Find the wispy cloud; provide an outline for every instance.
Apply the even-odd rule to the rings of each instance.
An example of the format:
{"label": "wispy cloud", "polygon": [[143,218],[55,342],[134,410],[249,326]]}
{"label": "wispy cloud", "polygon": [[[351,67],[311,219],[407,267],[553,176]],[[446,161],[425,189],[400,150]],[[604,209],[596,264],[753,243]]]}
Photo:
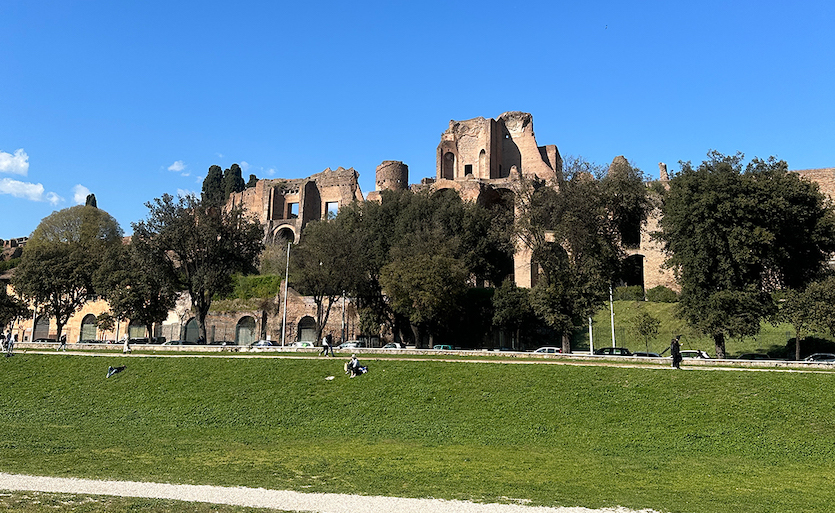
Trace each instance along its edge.
{"label": "wispy cloud", "polygon": [[273,176],[276,174],[276,170],[273,168],[271,168],[266,171],[266,172],[268,176]]}
{"label": "wispy cloud", "polygon": [[241,161],[241,163],[239,164],[243,172],[247,172],[249,170],[250,166],[250,164],[245,161]]}
{"label": "wispy cloud", "polygon": [[169,171],[178,172],[182,172],[186,167],[186,166],[182,160],[178,160],[171,164],[168,168]]}
{"label": "wispy cloud", "polygon": [[178,187],[177,192],[177,196],[182,197],[193,196],[197,196],[199,197],[197,193],[193,191],[185,189],[179,189]]}
{"label": "wispy cloud", "polygon": [[33,201],[44,201],[49,203],[55,205],[63,201],[63,198],[53,192],[45,193],[43,185],[39,183],[38,184],[18,181],[8,178],[0,179],[0,194],[8,194],[15,197],[27,199]]}
{"label": "wispy cloud", "polygon": [[181,174],[181,176],[186,177],[190,176],[190,172],[186,170],[188,166],[181,160],[177,160],[166,169],[173,172],[177,172]]}
{"label": "wispy cloud", "polygon": [[19,175],[26,176],[28,172],[29,164],[28,160],[29,158],[28,154],[22,148],[17,150],[12,154],[0,151],[0,172],[17,174]]}
{"label": "wispy cloud", "polygon": [[90,190],[86,187],[82,185],[78,184],[73,187],[73,200],[77,205],[81,205],[86,203],[86,197],[90,194]]}

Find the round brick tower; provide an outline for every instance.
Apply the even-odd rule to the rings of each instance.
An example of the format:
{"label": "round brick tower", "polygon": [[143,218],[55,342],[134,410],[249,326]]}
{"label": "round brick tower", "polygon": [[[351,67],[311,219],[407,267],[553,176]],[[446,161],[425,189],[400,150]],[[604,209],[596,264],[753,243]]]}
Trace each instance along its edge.
{"label": "round brick tower", "polygon": [[408,190],[408,166],[400,161],[383,161],[376,169],[376,191],[389,190]]}

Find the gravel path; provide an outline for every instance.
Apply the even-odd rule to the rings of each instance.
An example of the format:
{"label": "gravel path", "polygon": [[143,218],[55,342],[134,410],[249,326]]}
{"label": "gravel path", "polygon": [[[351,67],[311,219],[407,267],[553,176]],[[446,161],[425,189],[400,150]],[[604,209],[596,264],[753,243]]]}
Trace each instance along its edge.
{"label": "gravel path", "polygon": [[166,499],[298,511],[324,513],[558,513],[658,513],[653,510],[645,509],[638,512],[624,508],[591,509],[578,507],[560,507],[556,508],[501,504],[481,504],[463,501],[452,501],[436,499],[420,499],[334,494],[304,493],[256,488],[208,486],[202,485],[179,485],[124,481],[105,481],[71,478],[43,477],[0,473],[0,490],[34,491]]}

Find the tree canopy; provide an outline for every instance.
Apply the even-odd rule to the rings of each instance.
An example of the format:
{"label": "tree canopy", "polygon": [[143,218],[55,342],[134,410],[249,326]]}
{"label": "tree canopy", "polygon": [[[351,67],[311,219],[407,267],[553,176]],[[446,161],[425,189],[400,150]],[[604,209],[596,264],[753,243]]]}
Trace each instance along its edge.
{"label": "tree canopy", "polygon": [[231,276],[236,273],[255,272],[258,256],[262,248],[263,231],[259,222],[248,217],[241,207],[222,208],[192,196],[180,197],[176,199],[167,194],[146,204],[149,209],[148,219],[133,224],[135,248],[143,262],[154,262],[161,277],[169,281],[175,289],[188,291],[198,321],[200,337],[206,340],[205,320],[214,296],[228,291],[231,286]]}
{"label": "tree canopy", "polygon": [[12,284],[16,292],[25,299],[34,303],[41,313],[55,318],[59,338],[69,318],[87,301],[89,296],[96,294],[94,275],[111,248],[121,244],[122,231],[115,219],[102,210],[90,205],[79,205],[55,212],[43,219],[28,240],[19,265],[15,270]]}
{"label": "tree canopy", "polygon": [[531,252],[533,261],[539,265],[541,276],[532,289],[530,300],[536,314],[544,323],[561,334],[563,352],[570,352],[570,333],[603,302],[609,287],[617,277],[624,254],[622,245],[623,233],[644,220],[650,206],[642,173],[624,160],[611,168],[608,173],[580,158],[567,158],[561,179],[555,183],[523,179],[517,199],[517,237],[520,245]]}
{"label": "tree canopy", "polygon": [[784,288],[803,289],[808,283],[825,274],[828,256],[835,250],[835,217],[828,201],[815,184],[789,171],[784,161],[755,159],[743,167],[743,154],[727,156],[714,151],[696,168],[686,161],[671,180],[662,208],[661,231],[658,235],[668,256],[667,263],[675,272],[682,288],[679,306],[681,315],[694,327],[713,337],[718,358],[725,357],[725,337],[751,336],[759,332],[760,322],[776,312],[776,306],[770,292]]}

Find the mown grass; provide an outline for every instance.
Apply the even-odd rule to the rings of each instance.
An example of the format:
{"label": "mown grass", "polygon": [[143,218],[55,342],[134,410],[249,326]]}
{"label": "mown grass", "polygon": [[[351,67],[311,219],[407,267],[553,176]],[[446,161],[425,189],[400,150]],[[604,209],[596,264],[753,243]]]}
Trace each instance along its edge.
{"label": "mown grass", "polygon": [[66,512],[81,513],[120,513],[124,512],[139,513],[167,513],[171,511],[201,513],[276,513],[276,510],[177,501],[160,499],[150,499],[79,494],[37,492],[29,491],[0,491],[0,511],[13,511],[17,513],[62,513]]}
{"label": "mown grass", "polygon": [[[342,375],[342,360],[139,358],[20,354],[0,360],[0,471],[44,475],[262,487],[306,491],[484,500],[530,499],[536,504],[596,507],[618,505],[675,512],[795,512],[830,511],[835,497],[835,405],[830,398],[834,374],[650,369],[409,361],[373,361],[370,373],[353,380]],[[127,371],[105,380],[107,365],[123,365]]]}

